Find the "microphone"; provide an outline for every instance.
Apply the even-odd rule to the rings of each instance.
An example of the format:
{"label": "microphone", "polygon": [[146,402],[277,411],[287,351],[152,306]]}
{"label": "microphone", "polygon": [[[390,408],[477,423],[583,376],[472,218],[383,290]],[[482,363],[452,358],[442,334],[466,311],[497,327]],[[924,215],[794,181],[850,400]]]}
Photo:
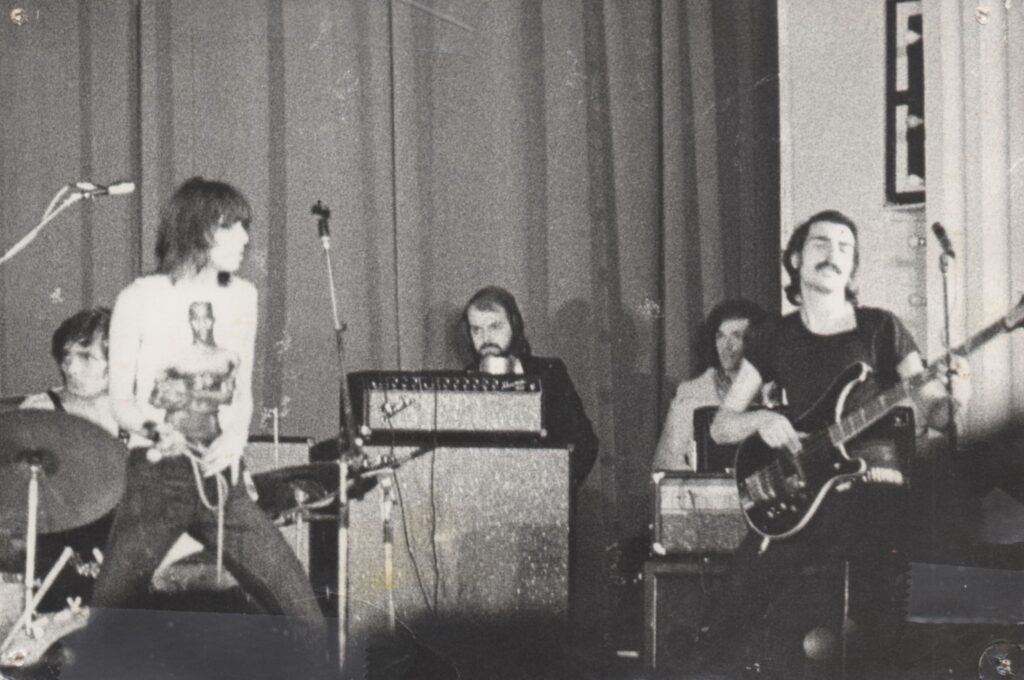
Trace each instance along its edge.
{"label": "microphone", "polygon": [[935,222],[932,226],[932,231],[938,240],[944,255],[950,258],[955,258],[955,254],[951,242],[945,229],[939,222]]}
{"label": "microphone", "polygon": [[136,187],[135,183],[130,181],[119,181],[107,186],[99,185],[90,182],[84,181],[73,185],[75,190],[74,193],[85,199],[91,199],[100,196],[108,195],[112,196],[125,195],[133,193]]}

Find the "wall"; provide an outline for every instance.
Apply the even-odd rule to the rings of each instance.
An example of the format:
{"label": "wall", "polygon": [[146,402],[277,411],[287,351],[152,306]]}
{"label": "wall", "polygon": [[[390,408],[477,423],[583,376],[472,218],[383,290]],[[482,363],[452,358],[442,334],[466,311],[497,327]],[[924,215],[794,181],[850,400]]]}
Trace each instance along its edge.
{"label": "wall", "polygon": [[904,208],[887,205],[885,193],[885,2],[854,3],[831,0],[785,0],[779,3],[781,146],[781,247],[798,224],[819,210],[834,208],[846,213],[858,224],[861,243],[861,267],[857,277],[862,304],[889,308],[904,320],[927,356],[928,348],[926,293],[926,264],[931,254],[927,246],[924,206]]}
{"label": "wall", "polygon": [[[834,207],[847,212],[861,225],[862,268],[859,276],[862,303],[889,307],[907,321],[926,358],[940,356],[944,343],[943,284],[939,266],[939,249],[927,226],[940,221],[949,232],[957,257],[950,267],[950,326],[953,346],[1004,317],[1024,292],[1024,234],[1018,226],[1024,216],[1024,88],[1017,64],[1024,58],[1024,9],[1017,3],[963,3],[956,0],[924,1],[927,204],[913,210],[887,207],[884,200],[884,3],[849,3],[836,0],[787,0],[779,3],[782,209],[782,244],[799,221],[820,208]],[[1009,440],[1024,408],[1023,336],[1013,333],[997,338],[970,356],[972,395],[956,462],[968,476],[992,464],[991,479],[1010,482],[1020,478],[1019,459],[1020,438]],[[1024,507],[997,488],[985,498],[985,538],[998,541],[1022,541]],[[1008,446],[1013,460],[1008,467],[997,467],[992,451]],[[926,300],[924,307],[910,304],[912,297]]]}
{"label": "wall", "polygon": [[[928,136],[929,172],[937,178],[928,203],[929,221],[941,221],[947,228],[958,255],[952,271],[954,286],[952,321],[954,340],[960,340],[1007,315],[1020,319],[1024,282],[1024,170],[1024,77],[1018,67],[1024,57],[1024,8],[1017,3],[967,4],[945,0],[925,4],[925,30],[941,37],[929,48],[926,43],[926,63],[935,64],[925,105],[936,114]],[[1001,484],[985,497],[983,537],[996,542],[1024,541],[1024,499],[1012,489],[1021,477],[1021,414],[1024,410],[1024,335],[1018,331],[998,336],[971,357],[972,400],[967,427],[968,464],[974,467],[991,466],[991,478]],[[941,298],[941,280],[937,268],[929,269],[929,295],[933,301]],[[931,337],[938,339],[942,333],[942,318],[929,319]]]}

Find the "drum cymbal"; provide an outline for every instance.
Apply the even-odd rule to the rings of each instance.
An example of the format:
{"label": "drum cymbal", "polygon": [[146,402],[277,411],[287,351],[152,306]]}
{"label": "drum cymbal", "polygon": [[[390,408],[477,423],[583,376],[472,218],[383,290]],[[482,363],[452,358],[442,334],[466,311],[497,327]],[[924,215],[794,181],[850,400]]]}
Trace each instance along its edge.
{"label": "drum cymbal", "polygon": [[318,462],[309,464],[284,467],[253,474],[253,479],[259,498],[257,502],[266,513],[273,518],[277,518],[301,506],[316,504],[332,495],[339,488],[339,466],[332,462]]}
{"label": "drum cymbal", "polygon": [[38,533],[51,533],[81,526],[97,520],[115,507],[124,492],[127,448],[101,427],[85,419],[62,412],[25,409],[0,413],[0,526],[22,529],[27,524],[30,469],[33,462],[39,465]]}
{"label": "drum cymbal", "polygon": [[263,471],[252,475],[258,491],[262,495],[264,487],[275,484],[285,484],[301,482],[309,482],[317,484],[329,493],[337,490],[339,485],[339,467],[336,463],[328,461],[300,465],[288,466]]}
{"label": "drum cymbal", "polygon": [[[259,498],[257,504],[274,520],[285,519],[297,510],[304,509],[322,508],[334,501],[339,487],[339,465],[333,461],[323,461],[279,468],[252,474]],[[376,478],[363,477],[350,469],[347,484],[347,493],[350,500],[360,499],[370,489],[376,485]]]}

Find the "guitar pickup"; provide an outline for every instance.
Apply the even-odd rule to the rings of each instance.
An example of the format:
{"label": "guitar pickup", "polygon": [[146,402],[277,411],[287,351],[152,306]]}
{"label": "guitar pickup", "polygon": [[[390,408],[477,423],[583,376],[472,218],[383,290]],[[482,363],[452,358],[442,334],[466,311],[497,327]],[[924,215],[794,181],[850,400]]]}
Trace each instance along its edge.
{"label": "guitar pickup", "polygon": [[763,505],[774,500],[775,497],[774,488],[770,481],[764,478],[764,470],[747,477],[744,481],[744,487],[751,502],[756,505]]}

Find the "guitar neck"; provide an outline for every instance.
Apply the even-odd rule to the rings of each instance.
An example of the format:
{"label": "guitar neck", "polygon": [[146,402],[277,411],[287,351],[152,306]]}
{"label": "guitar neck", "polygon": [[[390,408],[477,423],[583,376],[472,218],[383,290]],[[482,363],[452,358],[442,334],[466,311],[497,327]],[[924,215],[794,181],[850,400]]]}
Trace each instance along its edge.
{"label": "guitar neck", "polygon": [[[911,378],[900,383],[886,391],[863,406],[851,412],[828,428],[829,436],[834,445],[838,446],[854,438],[879,421],[894,407],[906,399],[916,394],[923,386],[937,377],[946,367],[944,357],[933,362],[926,370]],[[972,336],[963,343],[950,351],[951,354],[967,355],[1010,328],[1005,318],[993,323]]]}

